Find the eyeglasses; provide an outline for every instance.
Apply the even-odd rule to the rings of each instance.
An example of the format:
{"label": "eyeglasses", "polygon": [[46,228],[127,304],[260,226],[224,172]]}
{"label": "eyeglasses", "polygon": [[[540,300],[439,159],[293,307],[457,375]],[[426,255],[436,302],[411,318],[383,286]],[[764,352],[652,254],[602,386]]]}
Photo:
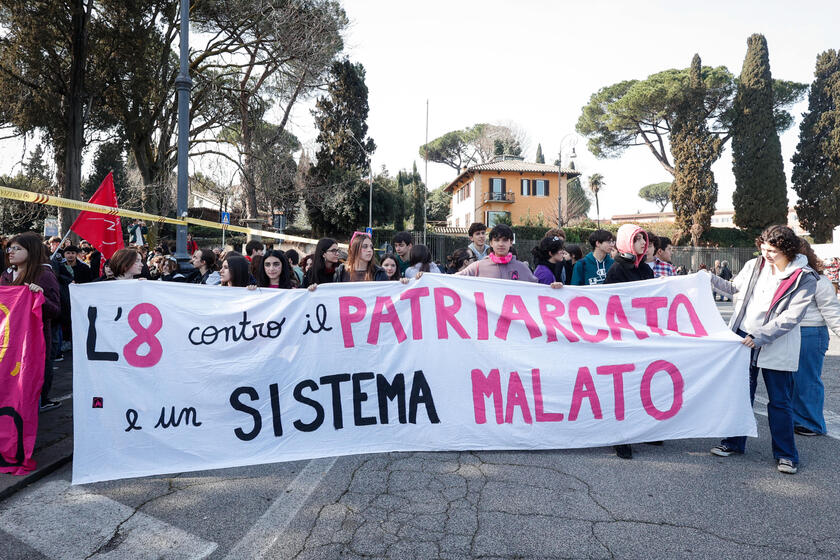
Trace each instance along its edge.
{"label": "eyeglasses", "polygon": [[328,253],[332,253],[336,254],[340,252],[340,250],[338,249],[329,249],[324,252]]}
{"label": "eyeglasses", "polygon": [[19,251],[26,250],[22,247],[18,246],[10,246],[6,248],[6,253],[11,253]]}

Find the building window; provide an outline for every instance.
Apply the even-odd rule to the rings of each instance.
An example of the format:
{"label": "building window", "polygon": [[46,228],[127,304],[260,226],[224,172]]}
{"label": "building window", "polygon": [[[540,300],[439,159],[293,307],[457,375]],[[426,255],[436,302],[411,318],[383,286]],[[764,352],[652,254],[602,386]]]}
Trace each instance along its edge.
{"label": "building window", "polygon": [[521,182],[521,195],[524,196],[530,196],[531,182],[531,180],[527,179],[522,179]]}
{"label": "building window", "polygon": [[501,222],[508,223],[510,218],[510,213],[502,211],[486,211],[486,227],[491,228],[501,221]]}
{"label": "building window", "polygon": [[536,196],[544,196],[544,197],[549,195],[549,184],[548,180],[534,180],[534,190]]}
{"label": "building window", "polygon": [[469,184],[468,182],[465,188],[465,196],[466,198],[470,197],[471,187],[472,183],[470,182]]}
{"label": "building window", "polygon": [[459,218],[456,218],[455,221],[455,227],[460,227],[460,222]]}
{"label": "building window", "polygon": [[490,193],[505,193],[505,180],[500,178],[490,178]]}

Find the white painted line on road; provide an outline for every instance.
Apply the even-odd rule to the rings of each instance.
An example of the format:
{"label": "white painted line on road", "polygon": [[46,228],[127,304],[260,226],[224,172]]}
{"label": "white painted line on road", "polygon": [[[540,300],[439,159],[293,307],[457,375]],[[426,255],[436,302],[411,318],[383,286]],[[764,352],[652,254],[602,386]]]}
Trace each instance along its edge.
{"label": "white painted line on road", "polygon": [[239,560],[243,558],[263,558],[271,548],[281,537],[306,501],[327,473],[337,461],[337,457],[324,458],[311,460],[289,485],[281,496],[275,500],[265,513],[261,516],[244,537],[238,541],[226,556],[226,560]]}
{"label": "white painted line on road", "polygon": [[49,558],[75,560],[83,558],[182,559],[204,559],[217,548],[217,544],[202,539],[164,522],[104,496],[88,492],[79,487],[71,487],[68,481],[54,481],[20,493],[0,506],[0,529],[30,546]]}
{"label": "white painted line on road", "polygon": [[[840,440],[840,415],[828,410],[824,410],[824,416],[826,424],[827,432],[826,436],[835,439]],[[770,402],[764,397],[756,395],[755,401],[765,406]],[[763,416],[767,416],[766,408],[759,409],[754,411]]]}

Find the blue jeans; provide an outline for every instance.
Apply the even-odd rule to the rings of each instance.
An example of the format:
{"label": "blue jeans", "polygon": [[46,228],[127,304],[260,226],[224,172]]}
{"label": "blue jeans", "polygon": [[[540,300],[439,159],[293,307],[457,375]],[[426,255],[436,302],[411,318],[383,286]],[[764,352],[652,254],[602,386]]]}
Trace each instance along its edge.
{"label": "blue jeans", "polygon": [[802,341],[800,350],[798,371],[794,373],[793,418],[795,425],[804,427],[821,434],[827,433],[823,412],[824,400],[824,388],[821,378],[824,358],[829,345],[829,334],[826,326],[819,327],[800,327]]}
{"label": "blue jeans", "polygon": [[[796,465],[799,461],[794,439],[792,403],[793,397],[793,373],[789,372],[756,367],[750,365],[750,401],[752,406],[754,402],[759,370],[761,371],[768,394],[768,421],[771,434],[773,455],[775,459],[786,458],[791,460]],[[741,453],[745,452],[746,436],[738,436],[725,439],[720,443]]]}

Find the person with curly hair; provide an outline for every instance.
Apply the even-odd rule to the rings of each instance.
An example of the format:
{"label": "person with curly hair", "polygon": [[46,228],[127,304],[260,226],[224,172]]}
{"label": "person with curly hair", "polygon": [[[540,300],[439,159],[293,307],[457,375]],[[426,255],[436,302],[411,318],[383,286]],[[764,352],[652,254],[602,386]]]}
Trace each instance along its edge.
{"label": "person with curly hair", "polygon": [[[755,242],[762,255],[747,262],[737,276],[730,282],[714,275],[710,276],[713,288],[723,294],[734,296],[734,311],[729,323],[730,328],[740,336],[744,345],[751,349],[749,376],[751,406],[754,400],[758,375],[762,375],[769,399],[767,408],[773,455],[780,473],[795,474],[798,469],[799,458],[794,439],[793,397],[794,373],[798,369],[801,343],[800,325],[814,297],[819,276],[809,265],[807,256],[800,254],[801,241],[791,228],[781,225],[767,227]],[[710,450],[713,455],[724,457],[745,453],[746,436],[728,437]]]}

